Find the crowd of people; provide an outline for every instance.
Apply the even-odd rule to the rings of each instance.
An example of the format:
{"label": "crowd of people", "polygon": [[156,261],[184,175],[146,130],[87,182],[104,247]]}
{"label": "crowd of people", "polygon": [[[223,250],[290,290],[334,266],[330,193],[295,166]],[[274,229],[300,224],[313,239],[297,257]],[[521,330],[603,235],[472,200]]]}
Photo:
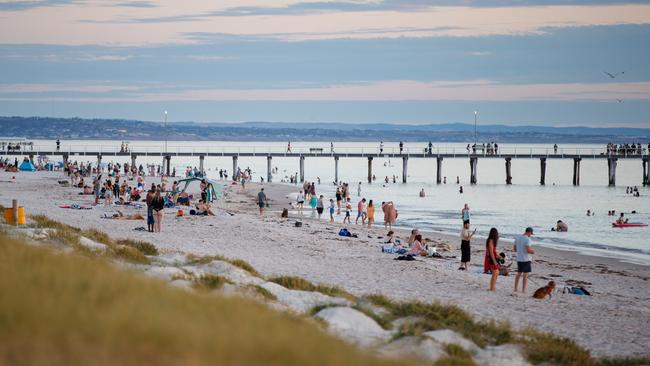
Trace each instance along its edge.
{"label": "crowd of people", "polygon": [[607,143],[606,149],[607,155],[613,156],[616,155],[638,155],[647,154],[650,150],[650,142],[647,146],[647,150],[641,143],[627,143],[621,144]]}
{"label": "crowd of people", "polygon": [[498,150],[499,146],[496,142],[492,141],[487,143],[477,144],[467,144],[466,149],[467,153],[477,154],[477,152],[481,154],[490,155],[498,155]]}

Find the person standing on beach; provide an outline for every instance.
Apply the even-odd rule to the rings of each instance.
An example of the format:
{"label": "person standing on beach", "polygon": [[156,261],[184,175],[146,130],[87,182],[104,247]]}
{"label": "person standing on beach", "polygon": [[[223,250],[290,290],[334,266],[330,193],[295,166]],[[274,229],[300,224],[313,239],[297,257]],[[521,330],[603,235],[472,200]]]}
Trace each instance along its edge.
{"label": "person standing on beach", "polygon": [[297,203],[298,210],[301,215],[303,214],[303,210],[304,202],[305,198],[303,194],[303,193],[302,189],[298,194],[296,199]]}
{"label": "person standing on beach", "polygon": [[375,217],[375,208],[373,202],[373,200],[369,200],[367,208],[367,216],[368,228],[371,228],[375,220],[374,215]]}
{"label": "person standing on beach", "polygon": [[260,192],[258,192],[258,203],[260,215],[261,217],[263,214],[264,209],[267,205],[267,198],[265,193],[264,192],[264,188],[261,188]]}
{"label": "person standing on beach", "polygon": [[362,220],[362,225],[365,224],[364,210],[365,206],[366,199],[364,198],[358,202],[357,207],[358,213],[357,211],[357,216],[355,220],[355,224],[358,224],[358,221],[360,217]]}
{"label": "person standing on beach", "polygon": [[497,279],[499,275],[499,265],[497,259],[497,245],[499,237],[498,232],[496,228],[491,228],[488,237],[486,241],[486,252],[484,262],[484,273],[491,273],[490,285],[489,290],[494,292],[496,289],[496,285]]}
{"label": "person standing on beach", "polygon": [[95,198],[94,205],[98,205],[99,204],[99,200],[101,187],[101,174],[98,174],[93,182],[93,191]]}
{"label": "person standing on beach", "polygon": [[334,200],[332,199],[329,200],[330,204],[329,209],[330,219],[330,223],[333,224],[334,222],[334,213],[335,209]]}
{"label": "person standing on beach", "polygon": [[528,226],[523,234],[515,238],[513,249],[516,253],[517,267],[517,273],[514,284],[514,292],[518,292],[518,286],[520,278],[523,277],[522,284],[522,293],[526,293],[528,277],[530,272],[532,271],[532,259],[531,254],[534,254],[535,252],[530,243],[530,238],[533,234],[533,228]]}
{"label": "person standing on beach", "polygon": [[397,216],[397,212],[395,208],[394,203],[391,201],[387,202],[382,202],[382,203],[381,207],[384,214],[384,224],[385,228],[392,229],[392,224],[394,224],[396,220]]}
{"label": "person standing on beach", "polygon": [[470,233],[470,223],[468,222],[463,224],[463,227],[461,233],[461,264],[458,270],[469,270],[469,263],[471,259],[471,250],[470,243],[471,239],[476,232],[476,229]]}
{"label": "person standing on beach", "polygon": [[351,223],[351,212],[352,206],[350,198],[348,197],[346,200],[345,215],[343,222],[344,224],[347,220],[347,223]]}
{"label": "person standing on beach", "polygon": [[151,202],[153,210],[154,222],[154,232],[161,232],[162,228],[163,212],[165,203],[163,197],[162,197],[160,188],[157,188]]}
{"label": "person standing on beach", "polygon": [[[467,203],[466,204],[465,202],[464,207],[461,212],[461,216],[462,218],[463,224],[468,223],[470,223],[470,209]],[[461,194],[462,192],[462,187],[460,192]]]}
{"label": "person standing on beach", "polygon": [[342,194],[340,188],[338,186],[335,194],[337,207],[337,215],[340,215],[341,207]]}
{"label": "person standing on beach", "polygon": [[324,201],[323,203],[324,196],[322,195],[320,195],[317,202],[316,209],[317,209],[318,219],[320,219],[322,214],[324,210]]}

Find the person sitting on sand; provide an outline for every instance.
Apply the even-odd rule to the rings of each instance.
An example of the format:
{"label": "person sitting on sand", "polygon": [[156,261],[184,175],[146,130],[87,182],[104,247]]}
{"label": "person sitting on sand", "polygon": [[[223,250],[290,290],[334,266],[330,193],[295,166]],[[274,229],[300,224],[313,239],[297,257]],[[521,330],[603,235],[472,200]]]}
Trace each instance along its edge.
{"label": "person sitting on sand", "polygon": [[420,234],[418,229],[413,229],[411,232],[411,234],[408,239],[407,242],[408,245],[411,246],[415,240],[416,236]]}
{"label": "person sitting on sand", "polygon": [[512,260],[509,264],[505,265],[507,259],[506,255],[504,252],[500,252],[497,261],[499,264],[499,275],[504,276],[508,276],[509,274],[509,269],[512,265],[513,264]]}
{"label": "person sitting on sand", "polygon": [[410,244],[408,253],[407,254],[414,256],[426,256],[427,252],[422,243],[422,237],[419,233],[418,235],[416,235],[412,244]]}
{"label": "person sitting on sand", "polygon": [[209,216],[207,215],[214,216],[215,216],[214,212],[211,209],[210,204],[202,200],[198,200],[200,201],[196,204],[197,214],[198,215],[202,215]]}
{"label": "person sitting on sand", "polygon": [[93,194],[93,192],[92,187],[91,187],[87,185],[86,184],[83,188],[83,194],[85,195],[89,195]]}

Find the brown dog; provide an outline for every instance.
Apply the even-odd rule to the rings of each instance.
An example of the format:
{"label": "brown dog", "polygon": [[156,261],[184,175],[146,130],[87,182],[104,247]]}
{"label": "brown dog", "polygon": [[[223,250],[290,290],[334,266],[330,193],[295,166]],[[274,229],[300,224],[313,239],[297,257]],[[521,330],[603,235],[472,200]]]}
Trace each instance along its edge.
{"label": "brown dog", "polygon": [[549,296],[549,300],[552,296],[552,292],[554,291],[555,287],[555,282],[553,281],[549,281],[548,285],[540,288],[535,291],[533,295],[534,298],[539,299],[543,299],[547,296]]}

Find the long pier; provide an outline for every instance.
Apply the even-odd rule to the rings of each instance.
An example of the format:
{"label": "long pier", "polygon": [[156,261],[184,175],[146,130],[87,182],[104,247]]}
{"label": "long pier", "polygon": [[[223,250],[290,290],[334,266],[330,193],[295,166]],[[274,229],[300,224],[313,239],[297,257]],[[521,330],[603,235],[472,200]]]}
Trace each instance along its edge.
{"label": "long pier", "polygon": [[239,157],[265,157],[267,161],[267,181],[272,182],[272,158],[277,157],[290,157],[299,158],[300,181],[304,182],[304,169],[305,159],[309,157],[329,157],[335,160],[335,180],[339,182],[338,163],[341,158],[367,158],[368,182],[372,182],[372,161],[377,158],[397,158],[402,160],[402,182],[406,184],[408,173],[408,160],[415,158],[436,160],[436,183],[442,184],[443,159],[468,159],[470,168],[470,184],[478,184],[477,173],[479,159],[503,159],[505,164],[505,184],[512,184],[511,163],[512,159],[538,159],[540,164],[540,185],[545,185],[547,159],[573,159],[573,185],[580,186],[580,164],[583,159],[596,159],[607,160],[609,186],[615,186],[617,161],[621,159],[632,159],[642,161],[642,182],[644,186],[650,185],[650,168],[648,151],[644,149],[637,151],[612,153],[604,149],[582,148],[542,148],[510,147],[500,148],[495,152],[476,151],[453,147],[449,148],[423,149],[411,148],[386,148],[348,147],[333,149],[300,147],[291,149],[278,147],[207,147],[199,149],[192,147],[172,147],[166,151],[159,147],[135,147],[125,151],[112,146],[70,147],[62,149],[55,149],[51,146],[41,146],[35,145],[26,150],[0,151],[0,155],[27,156],[33,161],[34,156],[61,156],[65,162],[73,156],[96,157],[99,166],[103,157],[126,157],[131,159],[131,164],[135,167],[137,157],[162,157],[166,174],[170,175],[170,162],[173,157],[199,157],[199,170],[203,171],[204,157],[231,157],[233,162],[233,172],[237,171]]}

